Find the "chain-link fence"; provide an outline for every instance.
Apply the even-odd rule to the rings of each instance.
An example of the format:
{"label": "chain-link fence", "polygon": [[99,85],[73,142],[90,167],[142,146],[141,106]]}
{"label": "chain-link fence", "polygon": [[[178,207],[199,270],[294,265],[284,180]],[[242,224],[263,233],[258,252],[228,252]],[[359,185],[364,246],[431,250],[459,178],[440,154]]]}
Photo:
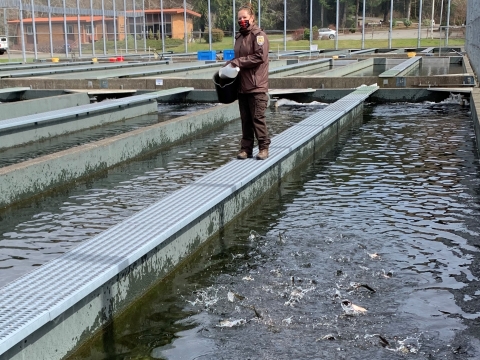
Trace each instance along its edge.
{"label": "chain-link fence", "polygon": [[[246,1],[241,0],[99,0],[0,0],[0,62],[7,58],[15,61],[25,59],[107,57],[148,53],[153,56],[170,51],[191,53],[203,50],[224,50],[233,48],[234,39],[231,35],[239,29],[236,22],[238,8]],[[448,37],[443,26],[433,26],[429,19],[422,19],[420,28],[410,21],[405,22],[397,4],[389,14],[397,14],[383,22],[384,12],[378,7],[367,5],[365,11],[353,10],[340,0],[336,9],[333,0],[328,1],[329,5],[313,0],[254,0],[257,23],[266,31],[270,41],[270,48],[272,52],[341,48],[353,49],[370,47],[381,48],[392,48],[392,40],[414,40],[399,42],[399,47],[448,46]],[[479,54],[477,34],[479,11],[469,0],[470,38],[471,53]],[[451,40],[465,39],[463,26],[448,26]],[[4,38],[8,39],[9,51],[3,50],[2,46]],[[347,9],[350,16],[345,16]]]}
{"label": "chain-link fence", "polygon": [[478,75],[480,68],[480,8],[476,1],[468,1],[467,17],[467,21],[466,25],[467,27],[465,48],[469,57],[472,66],[476,74]]}

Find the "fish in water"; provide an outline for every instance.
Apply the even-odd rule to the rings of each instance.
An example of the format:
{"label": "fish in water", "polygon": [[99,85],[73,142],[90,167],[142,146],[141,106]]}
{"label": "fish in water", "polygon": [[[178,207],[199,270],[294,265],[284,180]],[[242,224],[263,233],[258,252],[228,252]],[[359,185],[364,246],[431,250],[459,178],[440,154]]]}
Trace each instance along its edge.
{"label": "fish in water", "polygon": [[244,319],[237,319],[239,320],[234,320],[232,321],[228,320],[224,320],[219,323],[218,327],[232,327],[246,324],[246,320]]}
{"label": "fish in water", "polygon": [[354,304],[350,301],[348,299],[344,299],[341,303],[342,308],[344,311],[346,316],[347,315],[356,315],[363,314],[367,312],[367,309],[364,308],[360,306]]}

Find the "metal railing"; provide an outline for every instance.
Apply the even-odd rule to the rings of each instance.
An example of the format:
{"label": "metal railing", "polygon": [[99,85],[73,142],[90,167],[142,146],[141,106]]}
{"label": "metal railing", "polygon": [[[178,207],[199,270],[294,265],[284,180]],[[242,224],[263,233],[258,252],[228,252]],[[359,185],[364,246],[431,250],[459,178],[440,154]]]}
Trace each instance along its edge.
{"label": "metal railing", "polygon": [[480,36],[479,38],[480,30],[480,7],[478,7],[478,3],[475,1],[467,1],[467,7],[466,36],[465,49],[468,55],[471,64],[477,76],[480,70]]}

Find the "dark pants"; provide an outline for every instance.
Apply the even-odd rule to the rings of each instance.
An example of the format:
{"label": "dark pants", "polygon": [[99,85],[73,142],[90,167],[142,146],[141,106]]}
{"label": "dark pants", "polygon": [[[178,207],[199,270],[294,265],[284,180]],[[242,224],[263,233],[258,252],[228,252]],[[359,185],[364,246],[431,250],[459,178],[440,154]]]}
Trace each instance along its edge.
{"label": "dark pants", "polygon": [[239,107],[242,125],[242,132],[241,149],[251,155],[254,145],[254,140],[255,136],[257,139],[259,150],[268,149],[270,144],[270,140],[268,136],[268,132],[265,119],[265,112],[268,102],[268,95],[265,93],[251,93],[247,94],[239,93],[238,96]]}

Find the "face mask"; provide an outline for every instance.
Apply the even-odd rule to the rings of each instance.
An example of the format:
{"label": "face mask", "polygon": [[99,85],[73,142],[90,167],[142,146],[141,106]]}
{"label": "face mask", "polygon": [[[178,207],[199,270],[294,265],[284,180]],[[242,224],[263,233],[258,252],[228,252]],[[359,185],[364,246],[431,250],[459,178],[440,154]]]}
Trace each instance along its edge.
{"label": "face mask", "polygon": [[238,21],[238,23],[241,29],[247,29],[249,26],[250,25],[249,20],[242,20]]}

